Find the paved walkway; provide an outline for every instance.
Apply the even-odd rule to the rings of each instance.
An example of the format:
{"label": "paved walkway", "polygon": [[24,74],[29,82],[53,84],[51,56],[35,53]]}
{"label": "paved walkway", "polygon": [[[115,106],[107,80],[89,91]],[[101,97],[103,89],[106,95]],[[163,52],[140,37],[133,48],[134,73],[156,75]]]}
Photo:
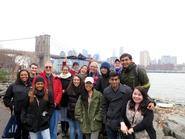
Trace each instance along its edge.
{"label": "paved walkway", "polygon": [[8,120],[10,116],[10,112],[8,108],[6,108],[2,102],[2,100],[0,97],[0,138],[1,138],[3,131],[4,127],[5,127]]}

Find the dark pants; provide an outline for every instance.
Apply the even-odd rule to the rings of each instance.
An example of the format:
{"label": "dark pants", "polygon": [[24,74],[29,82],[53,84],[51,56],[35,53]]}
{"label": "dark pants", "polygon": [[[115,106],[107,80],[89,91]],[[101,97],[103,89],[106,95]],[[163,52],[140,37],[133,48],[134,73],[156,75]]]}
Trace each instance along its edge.
{"label": "dark pants", "polygon": [[23,124],[21,122],[20,114],[15,114],[16,118],[17,126],[16,135],[15,139],[28,139],[29,132],[23,128]]}
{"label": "dark pants", "polygon": [[114,130],[113,130],[108,126],[106,124],[105,128],[106,127],[107,138],[110,139],[117,139],[118,131]]}

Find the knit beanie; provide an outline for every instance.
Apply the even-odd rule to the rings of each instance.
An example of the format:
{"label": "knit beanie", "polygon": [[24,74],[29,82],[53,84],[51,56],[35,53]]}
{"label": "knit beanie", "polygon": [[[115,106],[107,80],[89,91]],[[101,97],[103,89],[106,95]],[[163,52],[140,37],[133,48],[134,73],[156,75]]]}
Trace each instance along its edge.
{"label": "knit beanie", "polygon": [[43,77],[41,76],[37,76],[35,80],[35,84],[38,82],[43,82],[44,83],[45,82]]}
{"label": "knit beanie", "polygon": [[111,66],[110,65],[108,62],[103,62],[100,67],[100,69],[103,68],[110,69]]}

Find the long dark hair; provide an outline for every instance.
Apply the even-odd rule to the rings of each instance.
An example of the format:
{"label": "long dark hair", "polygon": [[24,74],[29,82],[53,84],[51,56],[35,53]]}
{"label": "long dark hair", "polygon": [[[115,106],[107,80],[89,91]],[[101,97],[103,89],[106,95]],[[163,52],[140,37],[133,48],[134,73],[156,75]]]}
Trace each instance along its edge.
{"label": "long dark hair", "polygon": [[17,73],[17,77],[15,83],[16,84],[25,84],[20,78],[21,71],[22,73],[23,71],[27,72],[28,76],[28,81],[27,79],[26,84],[29,84],[30,80],[30,72],[29,74],[28,70],[24,69],[22,69]]}
{"label": "long dark hair", "polygon": [[[143,97],[143,99],[138,108],[138,110],[141,110],[141,112],[143,115],[147,108],[147,100],[148,96],[145,90],[142,86],[138,86],[133,89],[135,90],[136,89],[140,91]],[[135,103],[133,99],[132,98],[129,105],[129,109],[131,110],[135,110]]]}
{"label": "long dark hair", "polygon": [[[79,74],[75,75],[74,75],[67,88],[66,91],[68,94],[72,93],[73,92],[78,93],[82,94],[81,93],[84,88],[82,87],[84,87],[84,83]],[[80,79],[80,83],[78,87],[77,87],[73,84],[73,80],[75,76],[79,78]]]}

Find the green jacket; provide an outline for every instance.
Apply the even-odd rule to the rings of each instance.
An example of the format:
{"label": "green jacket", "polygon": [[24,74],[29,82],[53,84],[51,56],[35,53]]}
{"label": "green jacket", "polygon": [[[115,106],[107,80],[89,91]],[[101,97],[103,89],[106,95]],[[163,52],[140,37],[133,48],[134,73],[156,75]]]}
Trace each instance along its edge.
{"label": "green jacket", "polygon": [[86,107],[85,107],[83,103],[82,104],[81,95],[78,99],[77,104],[76,102],[75,113],[75,117],[80,123],[80,127],[82,131],[82,133],[90,133],[94,132],[99,131],[101,130],[102,122],[101,113],[102,95],[100,92],[94,89],[93,92],[90,105]]}
{"label": "green jacket", "polygon": [[134,63],[130,64],[127,68],[123,68],[121,74],[121,82],[122,84],[126,84],[127,85],[133,89],[137,86],[143,86],[147,91],[150,87],[149,79],[148,77],[145,69],[139,66],[138,66]]}

